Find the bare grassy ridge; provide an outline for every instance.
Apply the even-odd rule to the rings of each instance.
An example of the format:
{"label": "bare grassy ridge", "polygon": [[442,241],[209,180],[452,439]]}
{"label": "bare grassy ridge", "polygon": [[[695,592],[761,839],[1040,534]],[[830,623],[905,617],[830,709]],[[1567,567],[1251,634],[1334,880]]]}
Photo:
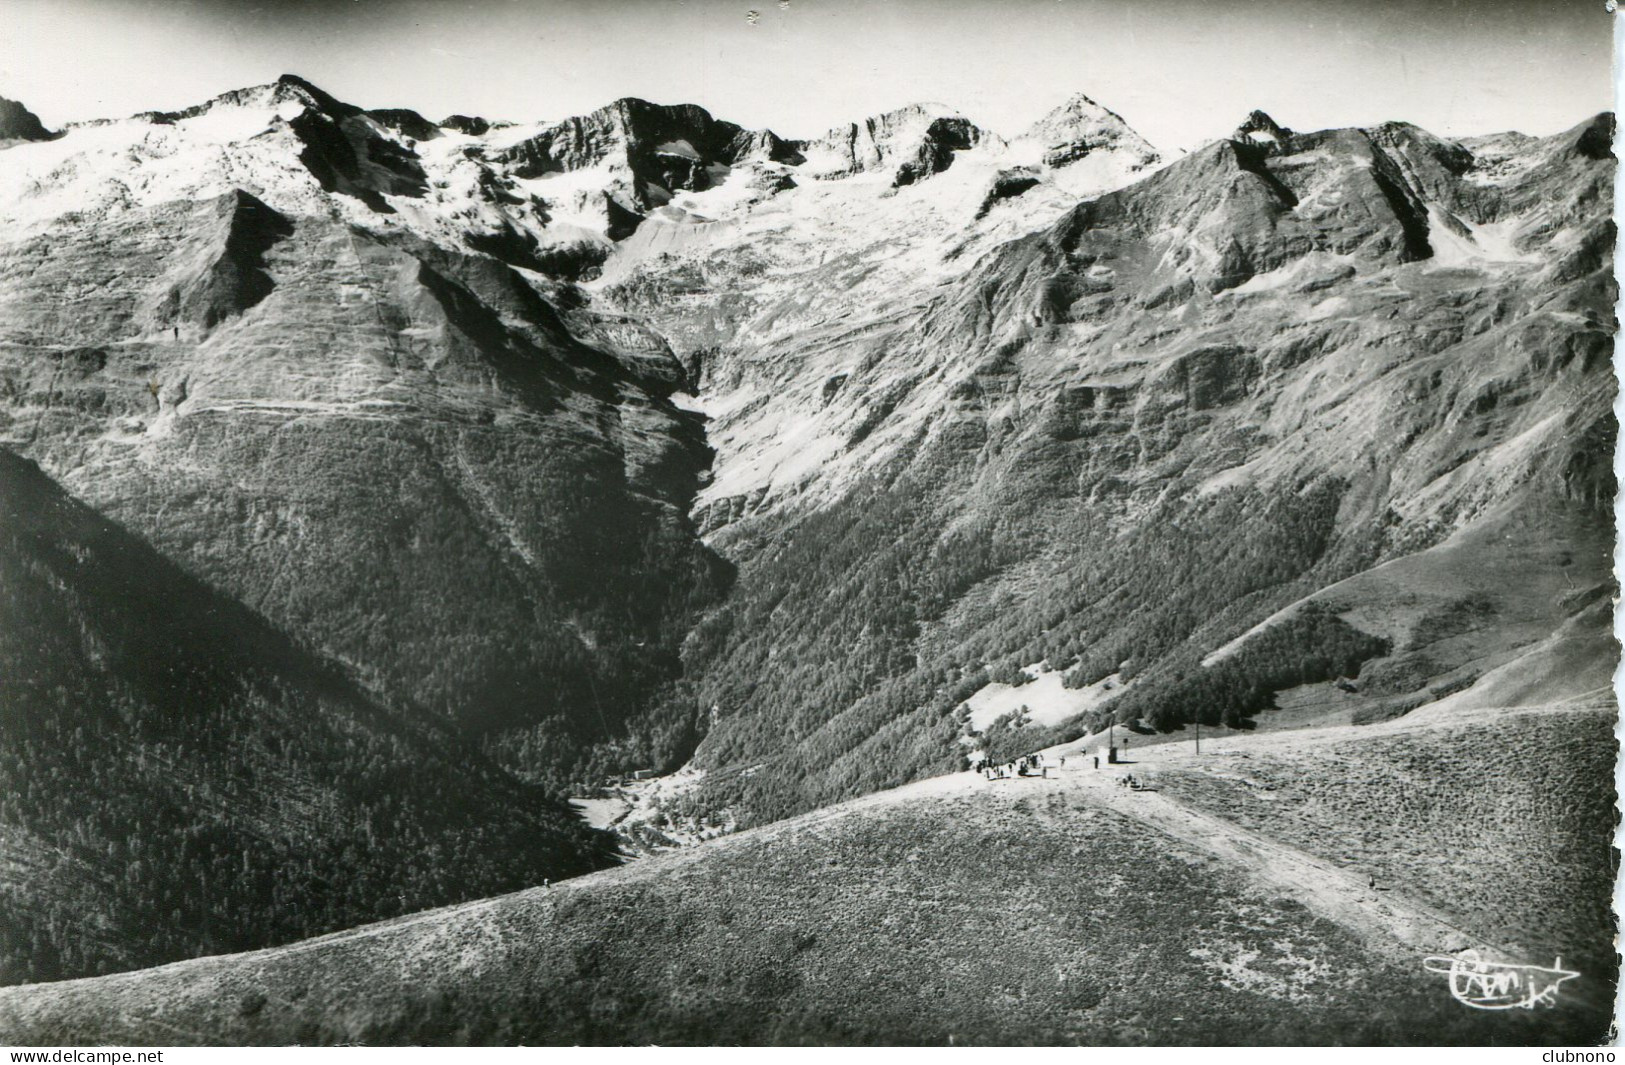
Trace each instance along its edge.
{"label": "bare grassy ridge", "polygon": [[1580,1042],[1601,1037],[1596,1024],[1569,1010],[1494,1015],[1462,1009],[1420,964],[1397,963],[1293,901],[1261,892],[1229,870],[1082,798],[1036,783],[911,799],[786,824],[568,883],[291,947],[84,982],[0,992],[0,1034],[21,1043],[713,1043],[1208,1044]]}
{"label": "bare grassy ridge", "polygon": [[1283,749],[1225,758],[1201,771],[1167,770],[1160,780],[1168,796],[1375,876],[1380,884],[1428,900],[1492,941],[1529,950],[1538,958],[1559,953],[1593,978],[1611,983],[1617,974],[1612,911],[1615,742],[1612,711],[1516,714],[1488,723],[1357,740],[1330,747]]}

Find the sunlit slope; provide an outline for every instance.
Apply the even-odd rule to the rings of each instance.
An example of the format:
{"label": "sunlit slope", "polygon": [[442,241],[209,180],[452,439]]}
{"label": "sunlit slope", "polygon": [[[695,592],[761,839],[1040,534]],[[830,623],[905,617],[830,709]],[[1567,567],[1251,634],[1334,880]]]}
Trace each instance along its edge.
{"label": "sunlit slope", "polygon": [[1157,777],[1166,794],[1377,879],[1382,886],[1438,906],[1463,925],[1529,959],[1563,957],[1592,978],[1611,984],[1617,965],[1612,914],[1614,789],[1607,785],[1616,755],[1612,701],[1605,692],[1577,704],[1501,708],[1493,720],[1418,713],[1412,729],[1373,728],[1331,744],[1278,737],[1279,743],[1258,748],[1238,739],[1209,745],[1206,765],[1191,757],[1148,755],[1145,762],[1168,768]]}

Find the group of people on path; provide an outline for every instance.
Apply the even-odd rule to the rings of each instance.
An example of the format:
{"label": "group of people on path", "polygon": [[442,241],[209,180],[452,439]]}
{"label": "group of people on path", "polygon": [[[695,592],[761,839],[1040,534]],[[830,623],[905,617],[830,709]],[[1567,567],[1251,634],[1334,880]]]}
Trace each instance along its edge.
{"label": "group of people on path", "polygon": [[[981,773],[988,780],[1035,776],[1047,777],[1051,763],[1047,762],[1041,754],[1031,754],[1002,764],[996,763],[985,755],[981,755],[974,760],[971,766],[972,771]],[[1058,766],[1063,768],[1067,759],[1063,756],[1059,758]]]}
{"label": "group of people on path", "polygon": [[[981,774],[989,780],[1034,776],[1048,777],[1049,768],[1064,768],[1067,761],[1066,754],[1048,760],[1041,754],[1032,754],[1004,763],[996,763],[985,753],[979,752],[971,757],[970,770]],[[1101,757],[1086,750],[1080,753],[1086,763],[1092,758],[1094,769],[1099,770],[1101,766]]]}

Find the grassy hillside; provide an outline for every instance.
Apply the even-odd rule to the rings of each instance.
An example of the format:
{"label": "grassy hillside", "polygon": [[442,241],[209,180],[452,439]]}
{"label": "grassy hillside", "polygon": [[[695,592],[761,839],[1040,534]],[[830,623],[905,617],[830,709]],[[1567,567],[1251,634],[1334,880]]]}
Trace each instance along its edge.
{"label": "grassy hillside", "polygon": [[601,867],[609,860],[602,841],[549,794],[517,782],[427,713],[376,703],[333,664],[309,654],[243,606],[205,587],[132,535],[69,498],[31,463],[0,450],[0,872],[0,981],[8,983],[82,976],[282,942],[434,905],[475,898]]}
{"label": "grassy hillside", "polygon": [[1215,766],[1164,771],[1157,782],[1171,796],[1375,877],[1382,883],[1437,905],[1497,943],[1517,945],[1534,957],[1559,955],[1611,984],[1619,964],[1613,942],[1612,888],[1617,859],[1611,845],[1616,819],[1612,773],[1617,750],[1613,737],[1615,713],[1610,709],[1511,713],[1494,720],[1351,740],[1332,748],[1311,744],[1250,752],[1236,747]]}
{"label": "grassy hillside", "polygon": [[[1606,635],[1610,619],[1599,610],[1614,589],[1610,566],[1614,530],[1607,514],[1548,494],[1536,493],[1509,500],[1436,546],[1389,561],[1322,588],[1281,609],[1199,659],[1193,646],[1151,669],[1138,686],[1110,703],[1111,717],[1176,730],[1198,719],[1207,729],[1273,727],[1277,707],[1287,707],[1293,723],[1369,723],[1397,717],[1457,692],[1472,691],[1479,705],[1508,704],[1474,686],[1539,647],[1570,659],[1567,670],[1524,664],[1522,694],[1512,701],[1548,701],[1607,684],[1617,658],[1617,645]],[[1076,738],[1105,726],[1106,714],[1091,714],[1058,726],[1011,729],[992,737],[1001,754],[1014,755]]]}
{"label": "grassy hillside", "polygon": [[[1412,941],[1383,914],[1404,906],[1410,882],[1367,893],[1364,878],[1293,859],[1306,879],[1246,841],[1217,847],[1225,822],[1170,837],[1136,811],[1162,796],[1139,797],[1075,766],[1056,779],[989,783],[968,774],[935,780],[559,885],[335,935],[296,947],[0,994],[0,1028],[19,1042],[343,1043],[1239,1043],[1587,1043],[1605,1034],[1607,974],[1587,970],[1584,997],[1565,997],[1557,1009],[1490,1013],[1462,1008],[1420,960],[1440,945]],[[1419,871],[1431,896],[1460,913],[1471,934],[1501,929],[1495,902],[1461,865],[1490,851],[1461,851],[1447,877]],[[1381,751],[1341,746],[1324,750],[1313,765],[1318,795],[1360,794]],[[1416,796],[1434,807],[1419,846],[1457,844],[1480,815],[1423,788]],[[1338,832],[1358,832],[1370,808],[1323,798],[1315,808]],[[1509,802],[1500,812],[1520,841],[1544,822],[1535,805]],[[1465,731],[1441,762],[1464,765],[1493,755]],[[1552,848],[1539,875],[1558,878],[1593,861]],[[1347,906],[1380,908],[1352,921]],[[1253,814],[1225,800],[1220,813]]]}

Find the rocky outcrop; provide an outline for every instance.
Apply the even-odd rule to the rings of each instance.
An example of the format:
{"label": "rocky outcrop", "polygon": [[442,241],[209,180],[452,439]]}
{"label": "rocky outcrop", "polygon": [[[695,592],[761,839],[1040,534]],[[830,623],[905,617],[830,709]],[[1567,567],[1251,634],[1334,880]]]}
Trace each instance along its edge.
{"label": "rocky outcrop", "polygon": [[1613,112],[1604,112],[1581,124],[1563,138],[1563,146],[1586,159],[1599,161],[1612,158],[1616,121]]}
{"label": "rocky outcrop", "polygon": [[910,185],[945,170],[952,164],[954,153],[976,147],[984,133],[966,119],[955,117],[934,119],[927,128],[918,145],[897,168],[893,178],[893,186]]}
{"label": "rocky outcrop", "polygon": [[990,135],[962,116],[938,105],[920,104],[896,110],[828,131],[823,137],[799,146],[813,174],[824,179],[884,170],[890,174],[892,186],[908,185],[945,170],[952,162],[954,153],[974,147]]}
{"label": "rocky outcrop", "polygon": [[373,109],[365,112],[366,116],[386,127],[415,140],[427,140],[441,135],[441,128],[411,109]]}
{"label": "rocky outcrop", "polygon": [[1093,153],[1104,151],[1124,152],[1137,157],[1137,166],[1147,166],[1158,160],[1158,154],[1153,147],[1128,126],[1120,116],[1079,92],[1027,129],[1019,140],[1042,146],[1042,162],[1051,167],[1068,166]]}
{"label": "rocky outcrop", "polygon": [[795,160],[793,148],[768,131],[753,132],[715,118],[696,105],[665,106],[627,97],[590,114],[567,119],[544,130],[495,156],[521,177],[532,178],[602,166],[626,189],[629,205],[640,212],[663,203],[678,190],[705,190],[718,182],[730,166],[753,157],[779,162]]}
{"label": "rocky outcrop", "polygon": [[352,195],[380,213],[394,213],[384,195],[420,198],[427,192],[427,178],[418,157],[398,141],[378,135],[376,129],[361,115],[347,110],[307,107],[286,124],[303,147],[298,157],[325,191]]}
{"label": "rocky outcrop", "polygon": [[493,128],[494,124],[485,118],[456,114],[445,117],[440,123],[440,127],[476,137],[485,135]]}
{"label": "rocky outcrop", "polygon": [[998,171],[977,211],[976,218],[981,219],[998,203],[1015,198],[1040,184],[1042,179],[1039,174],[1028,168],[1015,168]]}
{"label": "rocky outcrop", "polygon": [[275,285],[265,269],[265,254],[276,242],[292,233],[292,223],[250,194],[239,188],[202,207],[191,230],[192,252],[179,258],[172,273],[163,280],[153,311],[154,323],[162,328],[185,324],[206,331],[262,301]]}
{"label": "rocky outcrop", "polygon": [[10,141],[40,141],[54,139],[57,135],[46,129],[37,116],[29,110],[20,102],[0,97],[0,144]]}
{"label": "rocky outcrop", "polygon": [[1230,136],[1231,140],[1260,146],[1272,154],[1285,154],[1291,150],[1293,134],[1291,130],[1281,126],[1268,114],[1260,110],[1253,110]]}

